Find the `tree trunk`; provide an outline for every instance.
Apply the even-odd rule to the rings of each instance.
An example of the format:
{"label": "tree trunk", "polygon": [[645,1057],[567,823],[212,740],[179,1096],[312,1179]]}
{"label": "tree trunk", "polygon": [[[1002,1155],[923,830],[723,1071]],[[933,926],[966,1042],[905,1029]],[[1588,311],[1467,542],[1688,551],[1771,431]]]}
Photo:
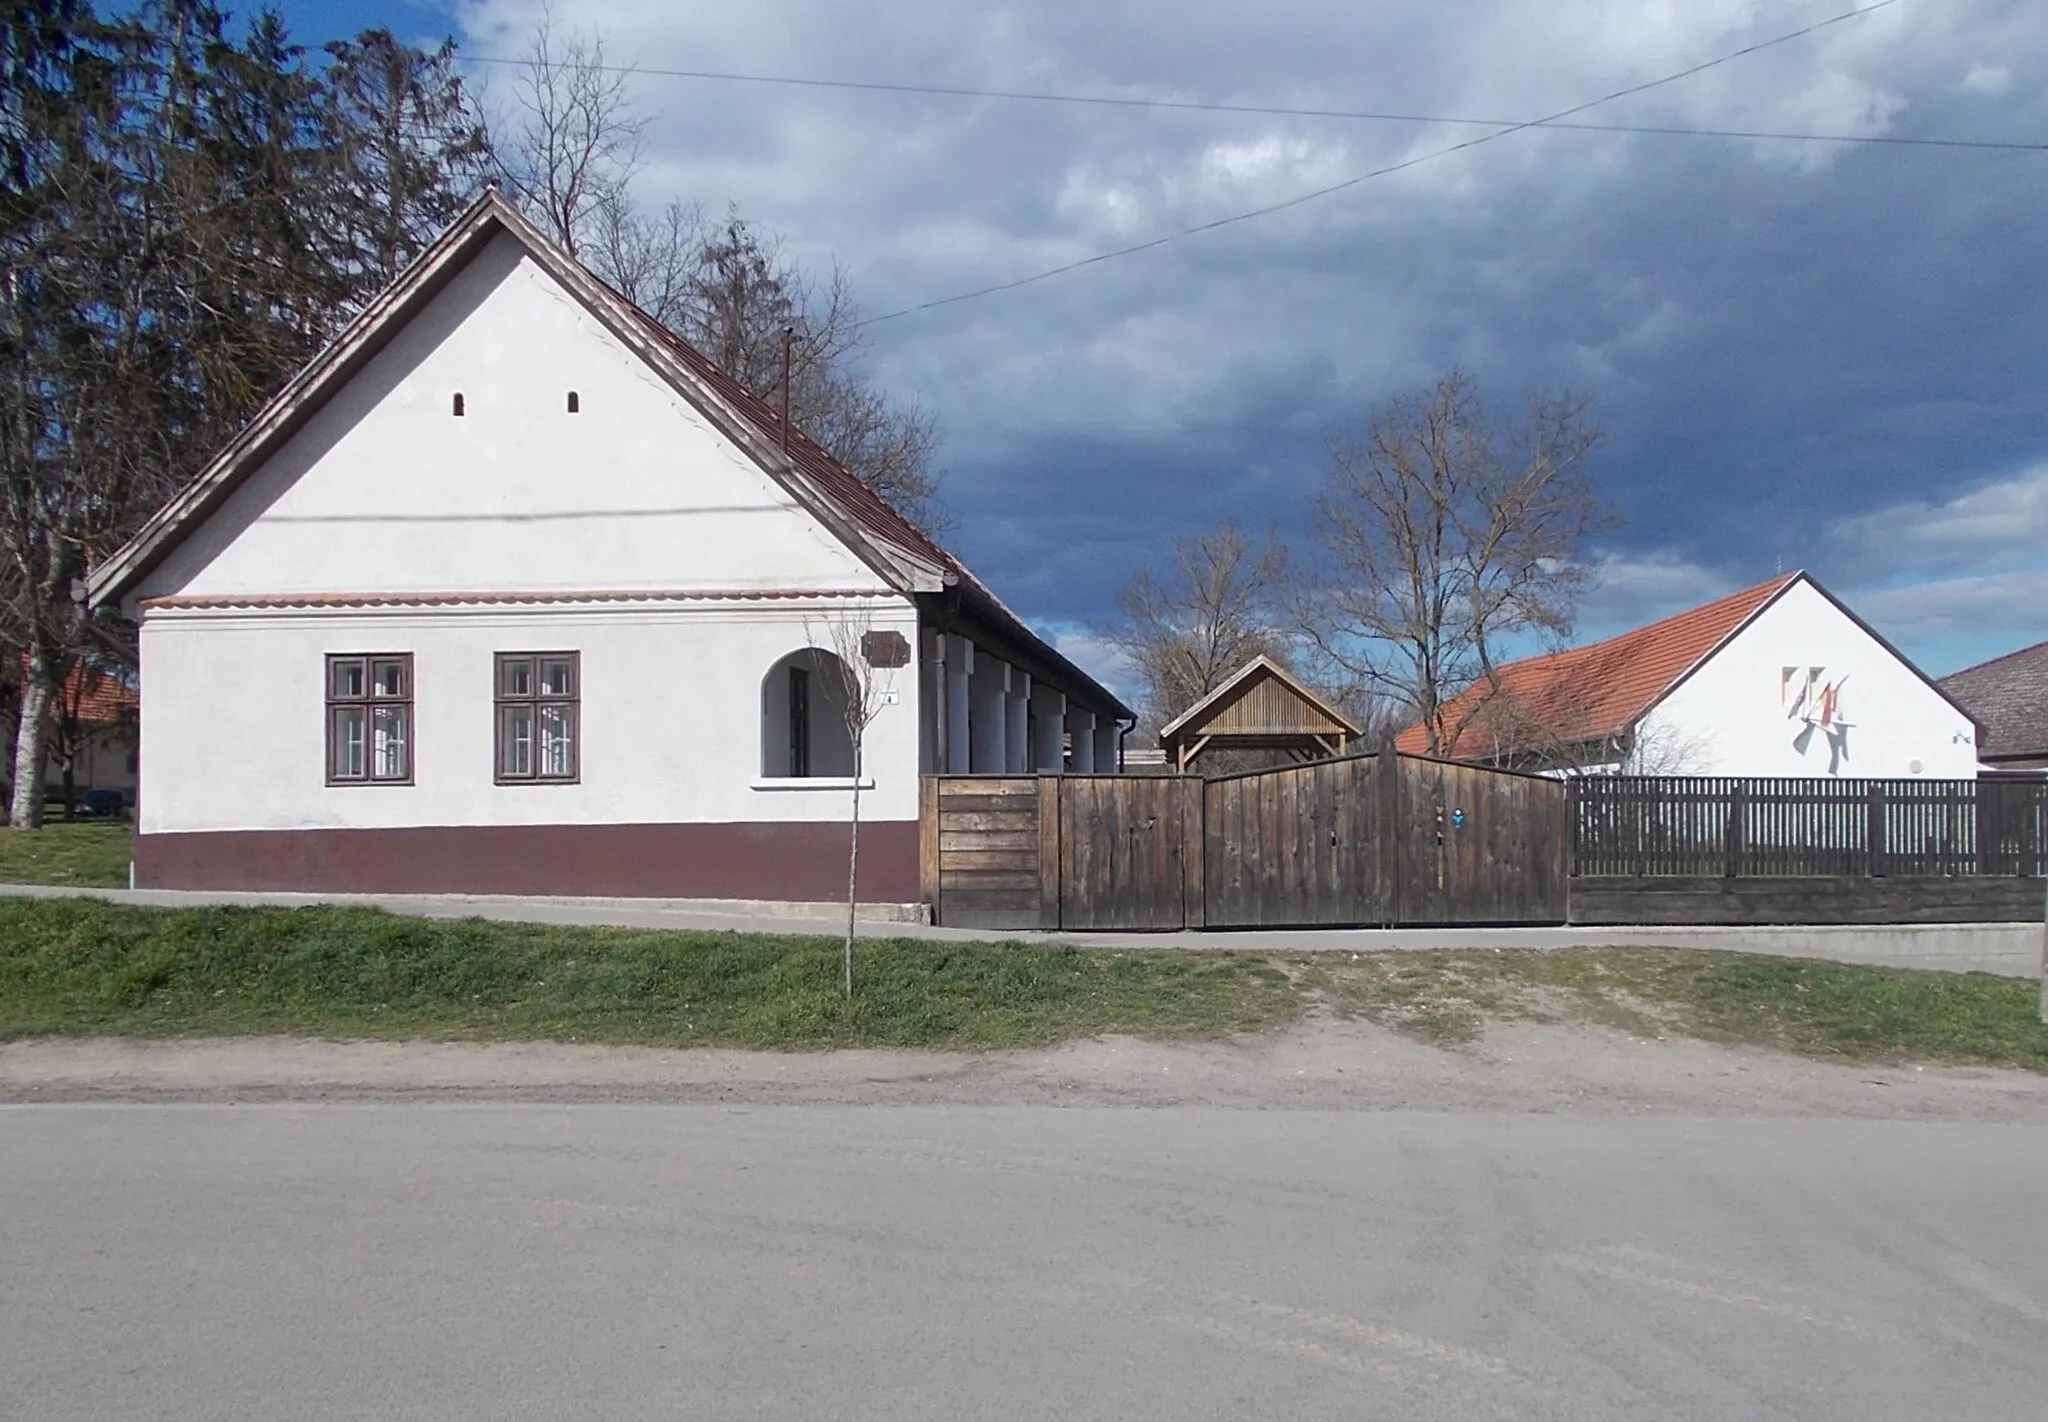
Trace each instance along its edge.
{"label": "tree trunk", "polygon": [[15,829],[36,829],[42,825],[44,793],[43,779],[46,744],[47,715],[53,689],[53,679],[46,650],[32,644],[22,659],[19,724],[13,767],[14,774],[8,824]]}
{"label": "tree trunk", "polygon": [[76,794],[74,761],[66,758],[62,770],[63,818],[67,822],[73,821],[75,817]]}
{"label": "tree trunk", "polygon": [[847,929],[844,948],[844,979],[846,996],[850,1000],[853,994],[853,949],[856,919],[860,794],[859,759],[856,754],[856,770],[852,795],[852,815],[850,831],[848,908]]}

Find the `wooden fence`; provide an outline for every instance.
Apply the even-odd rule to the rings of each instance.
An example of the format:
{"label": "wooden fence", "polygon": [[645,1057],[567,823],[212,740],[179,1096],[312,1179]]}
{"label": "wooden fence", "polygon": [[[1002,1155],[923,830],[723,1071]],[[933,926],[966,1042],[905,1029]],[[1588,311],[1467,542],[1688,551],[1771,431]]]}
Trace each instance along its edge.
{"label": "wooden fence", "polygon": [[2048,808],[2048,783],[2039,779],[1927,780],[1744,779],[1691,777],[1589,777],[1572,782],[1572,871],[1579,876],[1714,876],[1728,878],[1818,876],[2039,876],[2044,868],[2044,808]]}
{"label": "wooden fence", "polygon": [[1589,777],[1572,784],[1572,922],[1585,924],[1946,922],[2036,920],[2043,916],[2042,875],[2048,859],[2048,785],[2040,778],[1986,777],[1975,781]]}
{"label": "wooden fence", "polygon": [[925,782],[925,883],[939,923],[973,927],[1108,930],[1430,924],[1563,923],[1567,909],[1566,792],[1558,781],[1419,758],[1360,756],[1213,780],[1179,777],[941,777]]}
{"label": "wooden fence", "polygon": [[1102,930],[1519,923],[1644,924],[1894,923],[2040,920],[2048,862],[2048,781],[2016,777],[1961,781],[1862,781],[1596,777],[1569,783],[1420,758],[1360,756],[1206,781],[1189,777],[937,777],[924,782],[924,888],[939,923],[980,928]]}

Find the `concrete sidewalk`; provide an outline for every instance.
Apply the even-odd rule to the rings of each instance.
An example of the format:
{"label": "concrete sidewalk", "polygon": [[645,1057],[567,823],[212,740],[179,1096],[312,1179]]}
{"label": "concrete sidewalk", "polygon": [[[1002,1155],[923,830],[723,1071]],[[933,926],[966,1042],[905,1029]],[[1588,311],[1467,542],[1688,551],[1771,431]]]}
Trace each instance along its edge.
{"label": "concrete sidewalk", "polygon": [[[858,935],[942,941],[1014,940],[1131,949],[1170,948],[1359,952],[1456,948],[1539,950],[1583,946],[1637,946],[1715,949],[1921,969],[1974,971],[2031,979],[2042,972],[2044,929],[2040,923],[1858,926],[1330,929],[1144,933],[1007,933],[947,928],[909,921],[903,905],[863,906]],[[101,889],[0,884],[0,896],[95,899],[149,906],[348,904],[426,918],[474,918],[547,924],[814,935],[842,931],[844,906],[623,899],[557,899],[480,896],[325,895]]]}

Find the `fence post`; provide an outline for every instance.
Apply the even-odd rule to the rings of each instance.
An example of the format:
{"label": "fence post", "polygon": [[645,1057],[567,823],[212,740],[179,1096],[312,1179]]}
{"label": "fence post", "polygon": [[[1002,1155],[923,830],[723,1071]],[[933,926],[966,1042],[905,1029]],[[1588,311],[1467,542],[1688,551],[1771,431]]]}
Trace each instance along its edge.
{"label": "fence post", "polygon": [[1202,929],[1206,927],[1205,875],[1206,861],[1206,781],[1198,776],[1186,776],[1180,780],[1180,839],[1183,915],[1183,928]]}
{"label": "fence post", "polygon": [[1885,849],[1885,791],[1882,783],[1874,782],[1868,787],[1866,835],[1868,859],[1867,876],[1874,878],[1884,876],[1883,856]]}
{"label": "fence post", "polygon": [[919,829],[920,835],[920,883],[921,893],[933,923],[940,923],[941,839],[939,779],[935,775],[923,777],[920,783]]}
{"label": "fence post", "polygon": [[1740,872],[1746,825],[1747,786],[1739,783],[1731,788],[1724,827],[1724,854],[1723,877],[1727,879],[1737,878]]}
{"label": "fence post", "polygon": [[1036,802],[1038,818],[1038,927],[1045,931],[1057,931],[1061,926],[1062,867],[1061,862],[1061,803],[1062,777],[1055,773],[1038,777]]}

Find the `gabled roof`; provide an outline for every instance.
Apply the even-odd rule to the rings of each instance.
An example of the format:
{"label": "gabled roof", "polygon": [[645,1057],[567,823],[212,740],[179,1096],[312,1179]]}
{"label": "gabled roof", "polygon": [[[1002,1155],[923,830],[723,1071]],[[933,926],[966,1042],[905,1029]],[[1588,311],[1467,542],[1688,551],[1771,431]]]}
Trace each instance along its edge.
{"label": "gabled roof", "polygon": [[[135,690],[114,673],[79,658],[67,665],[52,691],[51,710],[53,715],[89,726],[105,726],[133,724],[139,712],[139,698]],[[26,654],[20,654],[20,664],[26,669]]]}
{"label": "gabled roof", "polygon": [[[1457,732],[1455,743],[1438,752],[1446,757],[1491,756],[1513,750],[1579,744],[1621,734],[1766,607],[1807,575],[1798,572],[1782,575],[1648,625],[1599,642],[1508,663],[1497,669],[1497,685],[1475,684],[1452,699],[1441,712],[1445,733]],[[1396,748],[1410,754],[1425,754],[1429,737],[1420,721],[1399,733]]]}
{"label": "gabled roof", "polygon": [[154,515],[128,543],[92,571],[86,592],[92,606],[116,602],[134,589],[401,331],[408,320],[443,290],[468,261],[501,235],[508,235],[598,320],[893,588],[908,595],[948,592],[1002,634],[1069,679],[1095,707],[1129,720],[1130,709],[1038,637],[973,574],[834,457],[792,425],[785,436],[779,410],[573,260],[492,187],[325,348],[271,399],[180,493]]}
{"label": "gabled roof", "polygon": [[1940,679],[1936,684],[1977,720],[1982,728],[1979,755],[1984,760],[2048,758],[2048,642],[2041,642],[1970,667]]}
{"label": "gabled roof", "polygon": [[1261,653],[1250,660],[1164,727],[1158,735],[1161,746],[1170,746],[1178,741],[1202,735],[1231,709],[1266,686],[1281,688],[1280,702],[1266,704],[1252,722],[1231,733],[1259,736],[1341,736],[1347,739],[1360,735],[1358,726],[1307,688],[1276,662]]}
{"label": "gabled roof", "polygon": [[95,606],[118,598],[134,587],[401,331],[409,319],[435,297],[472,258],[503,233],[515,238],[530,257],[784,488],[791,498],[834,532],[890,585],[904,592],[937,590],[960,572],[956,562],[843,466],[792,428],[785,454],[778,413],[589,272],[545,236],[494,189],[488,189],[447,231],[257,413],[180,494],[148,521],[132,540],[93,572],[87,590]]}

